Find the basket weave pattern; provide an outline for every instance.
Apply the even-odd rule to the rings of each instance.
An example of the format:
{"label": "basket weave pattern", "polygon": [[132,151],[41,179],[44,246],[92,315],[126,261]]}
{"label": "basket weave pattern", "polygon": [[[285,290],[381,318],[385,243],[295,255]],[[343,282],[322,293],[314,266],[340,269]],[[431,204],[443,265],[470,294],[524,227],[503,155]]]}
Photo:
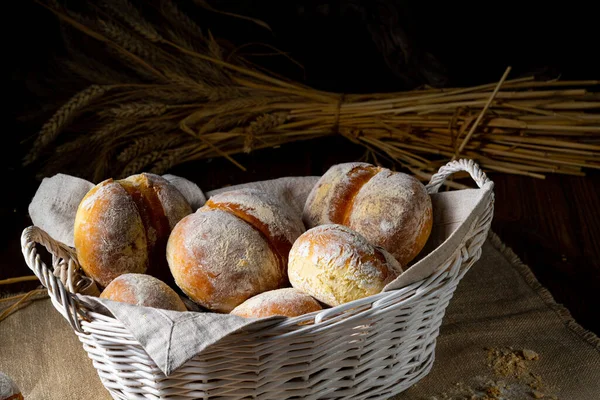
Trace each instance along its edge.
{"label": "basket weave pattern", "polygon": [[[476,220],[460,246],[432,276],[403,288],[382,293],[336,307],[237,333],[210,347],[166,378],[139,343],[117,319],[88,310],[78,299],[77,294],[85,284],[73,249],[55,241],[37,227],[26,228],[22,236],[22,250],[27,263],[48,290],[54,306],[70,323],[91,359],[105,387],[115,399],[332,399],[385,399],[403,391],[427,375],[433,365],[436,340],[445,310],[460,280],[481,255],[481,247],[487,236],[493,214],[493,194],[483,213]],[[447,177],[458,171],[467,171],[480,188],[490,181],[471,160],[457,160],[442,167],[427,186],[428,193],[435,193]],[[47,267],[36,250],[37,243],[43,245],[52,255],[52,270]]]}

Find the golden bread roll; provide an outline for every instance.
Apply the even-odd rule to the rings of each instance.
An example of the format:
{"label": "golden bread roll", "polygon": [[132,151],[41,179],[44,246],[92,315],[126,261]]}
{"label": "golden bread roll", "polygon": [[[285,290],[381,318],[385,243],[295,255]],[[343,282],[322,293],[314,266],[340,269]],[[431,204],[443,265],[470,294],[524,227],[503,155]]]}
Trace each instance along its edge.
{"label": "golden bread roll", "polygon": [[288,268],[289,279],[293,287],[308,294],[327,305],[334,306],[379,293],[389,283],[402,273],[402,268],[393,256],[383,249],[371,244],[361,235],[345,226],[332,224],[318,226],[307,231],[296,240],[290,252]]}
{"label": "golden bread roll", "polygon": [[307,229],[324,224],[339,224],[347,226],[364,236],[368,241],[387,250],[404,266],[414,259],[425,245],[431,232],[433,215],[431,200],[423,184],[413,177],[409,175],[364,163],[346,163],[333,166],[321,177],[308,196],[303,213],[303,219]]}
{"label": "golden bread roll", "polygon": [[273,316],[282,316],[293,317],[303,315],[315,311],[323,310],[321,305],[312,297],[294,288],[282,288],[261,293],[247,300],[232,310],[230,314],[248,318],[263,318]]}
{"label": "golden bread roll", "polygon": [[166,244],[170,232],[177,222],[192,211],[190,206],[180,192],[164,178],[153,174],[142,173],[123,180],[108,179],[100,183],[90,190],[79,204],[76,216],[74,230],[74,241],[79,262],[85,273],[103,287],[107,286],[117,276],[127,273],[148,273],[168,281],[169,275],[165,255]]}
{"label": "golden bread roll", "polygon": [[102,298],[135,305],[177,311],[187,311],[186,306],[174,290],[170,288],[167,284],[149,275],[143,274],[128,273],[121,275],[110,282],[108,286],[103,291],[100,296]]}
{"label": "golden bread roll", "polygon": [[283,287],[287,282],[286,268],[289,250],[295,239],[305,230],[300,217],[295,215],[284,203],[262,191],[251,189],[240,189],[213,196],[208,202],[195,213],[184,218],[175,227],[169,239],[167,249],[167,259],[176,284],[195,302],[213,311],[228,312],[249,298],[259,293]]}
{"label": "golden bread roll", "polygon": [[267,242],[277,257],[281,260],[280,265],[287,283],[287,264],[289,252],[294,242],[305,230],[302,220],[289,206],[266,192],[256,189],[246,188],[225,192],[211,197],[205,204],[206,209],[226,211],[245,221],[261,233],[267,238]]}

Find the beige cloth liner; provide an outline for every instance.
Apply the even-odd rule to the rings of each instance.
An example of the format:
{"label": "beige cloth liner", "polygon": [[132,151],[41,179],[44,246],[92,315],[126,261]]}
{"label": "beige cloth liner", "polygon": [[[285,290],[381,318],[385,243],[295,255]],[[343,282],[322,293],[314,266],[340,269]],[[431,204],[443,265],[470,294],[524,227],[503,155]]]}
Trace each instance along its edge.
{"label": "beige cloth liner", "polygon": [[71,247],[75,247],[73,237],[75,216],[80,202],[88,191],[95,186],[91,182],[72,176],[62,174],[58,174],[50,178],[44,178],[35,194],[33,199],[28,208],[28,212],[35,225],[50,234],[54,239]]}

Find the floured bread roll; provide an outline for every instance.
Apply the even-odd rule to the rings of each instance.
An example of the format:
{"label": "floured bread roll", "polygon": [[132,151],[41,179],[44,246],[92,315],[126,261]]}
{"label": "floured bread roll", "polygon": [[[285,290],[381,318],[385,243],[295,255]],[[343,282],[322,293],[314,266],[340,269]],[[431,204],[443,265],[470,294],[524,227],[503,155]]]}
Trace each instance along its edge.
{"label": "floured bread roll", "polygon": [[167,284],[149,275],[129,273],[121,275],[113,280],[104,290],[99,297],[135,305],[177,311],[187,311],[186,306],[174,290],[170,288]]}
{"label": "floured bread roll", "polygon": [[247,300],[232,310],[230,314],[250,318],[261,318],[273,316],[282,316],[293,317],[302,315],[322,309],[321,305],[312,297],[294,288],[284,288],[270,291],[259,294]]}
{"label": "floured bread roll", "polygon": [[298,238],[290,252],[288,271],[290,281],[292,286],[326,304],[332,306],[338,305],[379,293],[389,283],[402,273],[402,268],[392,255],[383,249],[372,245],[361,235],[345,226],[332,224],[318,226],[307,231]]}
{"label": "floured bread roll", "polygon": [[165,179],[155,174],[142,173],[120,180],[107,179],[90,190],[79,204],[76,216],[74,230],[74,242],[79,262],[85,273],[104,288],[115,278],[126,273],[148,273],[164,280],[170,279],[165,253],[167,240],[172,229],[180,219],[192,212],[191,208],[181,193]]}
{"label": "floured bread roll", "polygon": [[310,193],[305,204],[303,219],[307,229],[324,224],[339,224],[347,226],[364,236],[368,241],[387,250],[405,267],[424,247],[431,232],[432,224],[432,203],[424,185],[412,176],[364,163],[345,163],[333,166],[321,177]]}
{"label": "floured bread roll", "polygon": [[212,196],[202,208],[180,221],[171,234],[167,248],[167,259],[176,284],[195,302],[213,311],[228,312],[249,298],[263,292],[283,287],[288,283],[286,269],[289,251],[297,237],[303,233],[304,229],[301,218],[275,197],[257,189],[239,189]]}

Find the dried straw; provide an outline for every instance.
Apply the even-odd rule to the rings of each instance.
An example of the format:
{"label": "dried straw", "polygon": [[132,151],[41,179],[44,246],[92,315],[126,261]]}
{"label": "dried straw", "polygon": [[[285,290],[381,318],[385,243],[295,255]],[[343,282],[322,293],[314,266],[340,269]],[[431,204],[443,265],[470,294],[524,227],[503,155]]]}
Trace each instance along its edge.
{"label": "dried straw", "polygon": [[[180,163],[203,158],[221,156],[243,168],[234,158],[235,154],[331,135],[340,135],[366,148],[369,156],[376,162],[381,158],[392,160],[425,180],[441,165],[456,156],[474,158],[485,170],[543,178],[550,173],[584,175],[587,169],[600,169],[600,94],[589,90],[600,81],[536,81],[532,78],[508,79],[509,69],[498,82],[466,88],[428,89],[396,93],[344,94],[322,92],[271,74],[230,53],[172,2],[164,0],[152,15],[143,15],[126,0],[115,0],[102,7],[111,12],[95,12],[76,18],[64,8],[47,5],[67,26],[96,40],[111,50],[108,54],[128,61],[116,67],[101,57],[79,56],[69,60],[69,66],[90,80],[91,86],[62,106],[39,133],[25,162],[33,162],[46,150],[45,171],[87,171],[96,179],[111,176],[123,176],[145,170],[163,172]],[[53,143],[60,132],[69,126],[78,127],[68,140],[58,144],[58,150],[90,149],[85,157],[65,157],[65,150],[51,154]],[[123,75],[137,76],[135,80],[123,81]],[[99,75],[104,86],[96,85]],[[76,60],[86,60],[81,68]]]}
{"label": "dried straw", "polygon": [[[27,302],[47,297],[47,289],[36,289],[25,293],[7,297],[0,298],[0,322],[2,321],[15,311],[24,306]],[[0,280],[0,286],[24,282],[35,281],[39,281],[36,275],[32,275],[17,277]]]}

